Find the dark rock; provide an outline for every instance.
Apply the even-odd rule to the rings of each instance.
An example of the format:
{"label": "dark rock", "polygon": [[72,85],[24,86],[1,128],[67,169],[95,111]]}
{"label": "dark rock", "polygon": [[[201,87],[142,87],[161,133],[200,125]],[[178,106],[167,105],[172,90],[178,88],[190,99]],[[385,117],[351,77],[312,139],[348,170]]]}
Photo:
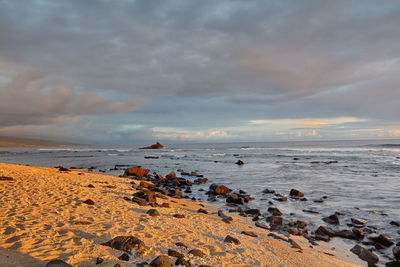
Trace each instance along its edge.
{"label": "dark rock", "polygon": [[317,214],[319,214],[319,212],[313,210],[303,209],[302,211],[306,213]]}
{"label": "dark rock", "polygon": [[114,238],[113,239],[101,244],[101,245],[108,246],[112,248],[126,252],[129,252],[133,250],[141,251],[145,249],[145,245],[144,242],[137,238],[132,236],[118,236]]}
{"label": "dark rock", "polygon": [[123,253],[120,257],[117,258],[120,260],[125,261],[129,261],[129,259],[130,259],[128,254],[127,253]]}
{"label": "dark rock", "polygon": [[134,167],[133,167],[126,169],[123,175],[123,177],[134,176],[139,177],[146,176],[149,172],[149,170],[147,169],[141,168],[140,166],[136,166]]}
{"label": "dark rock", "polygon": [[329,242],[330,240],[330,236],[327,235],[317,234],[316,233],[315,238],[316,240],[320,240],[325,242]]}
{"label": "dark rock", "polygon": [[94,205],[95,203],[93,200],[89,199],[87,199],[87,200],[82,203],[84,203],[88,205]]}
{"label": "dark rock", "polygon": [[154,217],[155,216],[160,216],[160,213],[155,209],[151,209],[149,210],[145,213],[149,214],[149,215]]}
{"label": "dark rock", "polygon": [[269,207],[268,210],[268,212],[272,213],[274,216],[281,216],[282,214],[282,212],[277,208],[273,207]]}
{"label": "dark rock", "polygon": [[240,165],[244,165],[244,162],[242,160],[238,160],[235,164]]}
{"label": "dark rock", "polygon": [[204,209],[201,208],[196,212],[201,213],[208,214],[208,211]]}
{"label": "dark rock", "polygon": [[388,262],[384,265],[387,267],[400,267],[400,261],[390,261],[392,262]]}
{"label": "dark rock", "polygon": [[123,267],[118,263],[113,266],[115,267]]}
{"label": "dark rock", "polygon": [[73,266],[61,260],[52,260],[46,264],[45,267],[71,267]]}
{"label": "dark rock", "polygon": [[283,220],[282,217],[274,216],[270,216],[266,218],[267,222],[268,222],[272,225],[282,225]]}
{"label": "dark rock", "polygon": [[339,225],[337,224],[339,224],[339,220],[338,216],[334,214],[324,218],[322,218],[322,220],[329,224]]}
{"label": "dark rock", "polygon": [[148,204],[146,200],[142,198],[138,197],[134,197],[133,196],[132,201],[140,205],[141,206],[147,206]]}
{"label": "dark rock", "polygon": [[229,235],[227,235],[224,240],[224,242],[229,243],[233,243],[237,245],[241,244],[240,243],[240,241],[236,238],[233,237]]}
{"label": "dark rock", "polygon": [[287,230],[289,234],[294,235],[301,235],[303,232],[301,230],[293,228],[291,228]]}
{"label": "dark rock", "polygon": [[155,192],[149,190],[145,190],[143,191],[139,191],[133,194],[134,197],[137,197],[143,199],[147,202],[151,203],[156,201],[157,200]]}
{"label": "dark rock", "polygon": [[258,237],[258,235],[251,231],[242,231],[241,233],[248,236],[254,237]]}
{"label": "dark rock", "polygon": [[196,184],[203,184],[207,183],[208,179],[206,178],[198,178],[200,179],[195,179],[194,182]]}
{"label": "dark rock", "polygon": [[394,247],[393,248],[392,250],[394,258],[398,260],[400,260],[400,246],[398,245]]}
{"label": "dark rock", "polygon": [[170,208],[170,204],[168,203],[162,203],[160,206],[160,207],[165,208]]}
{"label": "dark rock", "polygon": [[301,192],[296,189],[291,189],[290,193],[289,194],[290,196],[299,197],[304,197],[304,193]]}
{"label": "dark rock", "polygon": [[188,246],[181,242],[178,242],[174,244],[179,247],[183,247],[187,249],[188,247]]}
{"label": "dark rock", "polygon": [[176,173],[174,172],[170,172],[170,173],[166,175],[166,179],[171,180],[178,178],[177,177]]}
{"label": "dark rock", "polygon": [[271,190],[267,188],[268,189],[263,190],[263,192],[261,193],[268,194],[274,194],[275,192],[275,190]]}
{"label": "dark rock", "polygon": [[70,169],[62,167],[61,165],[59,168],[59,171],[67,172],[71,170]]}
{"label": "dark rock", "polygon": [[185,215],[181,214],[174,214],[173,217],[178,218],[185,218]]}
{"label": "dark rock", "polygon": [[90,185],[89,183],[88,188],[95,188],[95,186],[91,184]]}
{"label": "dark rock", "polygon": [[95,262],[96,265],[101,264],[104,260],[102,258],[98,257],[97,259],[96,257],[96,264]]}
{"label": "dark rock", "polygon": [[179,258],[183,258],[185,257],[184,254],[181,253],[177,251],[170,249],[168,249],[168,255],[174,257]]}
{"label": "dark rock", "polygon": [[355,245],[350,251],[357,255],[359,258],[371,264],[374,264],[378,262],[379,261],[379,257],[375,254],[372,252],[358,245]]}
{"label": "dark rock", "polygon": [[288,201],[288,198],[286,197],[278,197],[274,198],[274,199],[280,202],[284,202]]}
{"label": "dark rock", "polygon": [[340,230],[335,232],[335,236],[348,239],[355,240],[360,239],[352,232],[354,231],[346,230]]}
{"label": "dark rock", "polygon": [[247,209],[243,211],[245,212],[244,213],[252,215],[261,215],[261,213],[259,209]]}
{"label": "dark rock", "polygon": [[165,255],[161,255],[157,257],[150,263],[150,266],[161,267],[172,267],[169,257]]}
{"label": "dark rock", "polygon": [[317,230],[315,232],[316,235],[326,235],[330,237],[336,236],[335,235],[335,233],[331,228],[323,226],[319,226]]}
{"label": "dark rock", "polygon": [[369,238],[375,242],[375,245],[379,244],[383,246],[385,248],[392,246],[395,243],[387,237],[383,235],[378,235],[380,236],[374,237]]}
{"label": "dark rock", "polygon": [[309,224],[305,221],[297,221],[297,226],[300,228],[304,228]]}
{"label": "dark rock", "polygon": [[186,267],[191,267],[191,265],[190,261],[183,258],[179,258],[175,261],[175,265],[180,265]]}
{"label": "dark rock", "polygon": [[400,227],[400,222],[398,221],[391,221],[390,224],[395,226]]}
{"label": "dark rock", "polygon": [[224,222],[229,223],[234,219],[230,216],[225,215],[220,209],[218,212],[218,216],[222,218]]}
{"label": "dark rock", "polygon": [[158,142],[155,144],[153,144],[149,146],[138,148],[141,149],[162,149],[166,147],[162,145]]}
{"label": "dark rock", "polygon": [[223,185],[212,184],[211,186],[210,184],[210,191],[212,194],[219,195],[225,195],[231,192],[232,190],[229,188]]}
{"label": "dark rock", "polygon": [[15,179],[11,177],[1,176],[0,177],[0,181],[11,181],[15,180]]}
{"label": "dark rock", "polygon": [[199,257],[201,257],[201,258],[205,256],[206,254],[200,250],[198,249],[194,249],[190,251],[189,250],[189,254]]}

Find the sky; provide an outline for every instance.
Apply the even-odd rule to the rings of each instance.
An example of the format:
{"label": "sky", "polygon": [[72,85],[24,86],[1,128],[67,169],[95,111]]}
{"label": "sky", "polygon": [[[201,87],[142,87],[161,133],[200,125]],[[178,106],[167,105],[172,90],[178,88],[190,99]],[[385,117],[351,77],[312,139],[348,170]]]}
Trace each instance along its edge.
{"label": "sky", "polygon": [[185,142],[273,141],[367,139],[400,138],[400,1],[352,0],[323,1],[303,0],[205,0],[199,1],[177,0],[0,0],[0,135],[87,143],[124,144],[160,141],[168,143]]}

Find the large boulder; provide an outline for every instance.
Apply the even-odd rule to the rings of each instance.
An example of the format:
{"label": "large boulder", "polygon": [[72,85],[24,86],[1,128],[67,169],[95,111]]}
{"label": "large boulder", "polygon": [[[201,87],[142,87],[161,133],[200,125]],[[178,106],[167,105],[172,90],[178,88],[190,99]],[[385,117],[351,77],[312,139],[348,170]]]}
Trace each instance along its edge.
{"label": "large boulder", "polygon": [[146,176],[149,172],[149,170],[147,169],[141,168],[140,166],[136,166],[134,167],[133,167],[126,169],[124,175],[122,176],[126,177],[131,176],[135,176],[139,177]]}
{"label": "large boulder", "polygon": [[369,263],[370,264],[374,264],[378,262],[379,261],[379,257],[377,255],[370,251],[364,248],[359,245],[355,245],[350,251],[357,255],[359,258]]}
{"label": "large boulder", "polygon": [[139,148],[142,149],[162,149],[166,147],[162,145],[158,142],[155,144],[153,144],[149,146]]}

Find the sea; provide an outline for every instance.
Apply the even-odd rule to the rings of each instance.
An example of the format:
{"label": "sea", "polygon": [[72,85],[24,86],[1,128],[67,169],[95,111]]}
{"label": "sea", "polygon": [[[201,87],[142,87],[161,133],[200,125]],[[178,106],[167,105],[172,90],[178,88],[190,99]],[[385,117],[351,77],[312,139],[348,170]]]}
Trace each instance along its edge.
{"label": "sea", "polygon": [[[284,213],[285,219],[294,220],[304,220],[310,222],[309,229],[315,229],[320,225],[327,225],[321,218],[339,212],[340,225],[334,229],[348,229],[347,224],[351,223],[351,218],[366,220],[368,227],[388,236],[395,241],[400,240],[400,227],[391,224],[392,220],[400,222],[400,140],[378,140],[348,141],[273,142],[186,144],[171,144],[160,150],[142,150],[134,146],[78,146],[11,148],[0,148],[0,162],[38,166],[59,166],[81,168],[95,167],[95,171],[117,176],[123,174],[123,168],[114,169],[115,165],[140,166],[165,175],[171,171],[179,173],[194,171],[209,179],[208,184],[195,186],[189,196],[207,202],[208,196],[204,193],[212,183],[225,185],[234,190],[242,189],[255,198],[246,205],[250,208],[257,208],[266,214],[270,201]],[[303,192],[308,201],[301,201],[290,199],[286,202],[274,201],[274,195],[262,193],[267,188],[285,196],[293,188]],[[227,210],[225,199],[218,199],[212,203],[219,208]],[[352,247],[356,241],[343,240],[343,246]],[[390,250],[386,250],[381,252],[386,255],[391,255]],[[234,164],[240,159],[245,163],[241,165]],[[313,202],[325,197],[322,203]],[[196,178],[184,177],[192,180]]]}

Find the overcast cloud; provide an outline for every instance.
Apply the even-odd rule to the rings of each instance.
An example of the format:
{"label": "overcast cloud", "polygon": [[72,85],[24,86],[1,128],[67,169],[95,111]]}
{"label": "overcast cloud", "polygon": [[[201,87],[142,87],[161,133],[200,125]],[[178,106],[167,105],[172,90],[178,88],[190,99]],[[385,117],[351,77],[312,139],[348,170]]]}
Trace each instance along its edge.
{"label": "overcast cloud", "polygon": [[[0,0],[0,134],[57,139],[65,139],[69,141],[126,143],[155,140],[178,141],[200,141],[321,139],[388,138],[400,135],[400,26],[400,3],[396,1],[351,0],[335,1],[269,1],[223,0],[219,1],[93,0]],[[323,121],[309,127],[310,120]],[[268,122],[254,124],[254,120]]]}

